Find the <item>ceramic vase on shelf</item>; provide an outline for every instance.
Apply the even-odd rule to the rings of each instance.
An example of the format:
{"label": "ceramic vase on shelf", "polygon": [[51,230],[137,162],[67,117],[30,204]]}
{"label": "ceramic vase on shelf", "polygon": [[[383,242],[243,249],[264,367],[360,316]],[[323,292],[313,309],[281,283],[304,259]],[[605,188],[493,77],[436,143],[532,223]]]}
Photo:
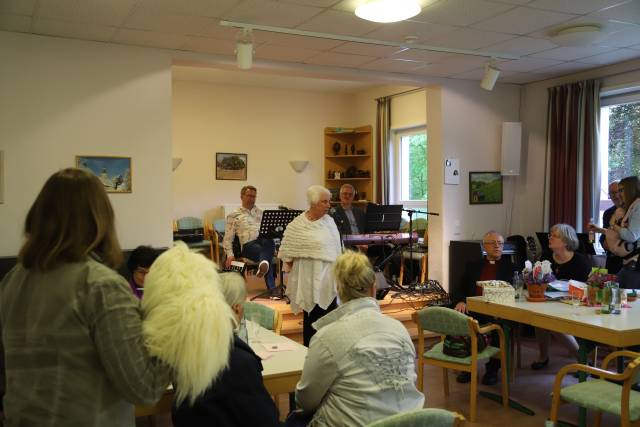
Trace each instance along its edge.
{"label": "ceramic vase on shelf", "polygon": [[531,284],[527,284],[527,288],[529,296],[528,299],[530,301],[545,301],[545,293],[548,283],[533,283]]}

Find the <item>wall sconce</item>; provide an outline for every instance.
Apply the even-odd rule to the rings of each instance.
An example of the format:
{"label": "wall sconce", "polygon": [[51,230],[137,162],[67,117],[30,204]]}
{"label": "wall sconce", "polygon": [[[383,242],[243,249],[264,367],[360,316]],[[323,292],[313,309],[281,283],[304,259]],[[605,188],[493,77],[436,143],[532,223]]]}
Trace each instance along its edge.
{"label": "wall sconce", "polygon": [[183,159],[181,158],[172,158],[172,171],[175,171],[182,162]]}
{"label": "wall sconce", "polygon": [[295,160],[289,162],[292,168],[295,172],[300,173],[304,171],[307,166],[309,162],[310,161],[302,160]]}

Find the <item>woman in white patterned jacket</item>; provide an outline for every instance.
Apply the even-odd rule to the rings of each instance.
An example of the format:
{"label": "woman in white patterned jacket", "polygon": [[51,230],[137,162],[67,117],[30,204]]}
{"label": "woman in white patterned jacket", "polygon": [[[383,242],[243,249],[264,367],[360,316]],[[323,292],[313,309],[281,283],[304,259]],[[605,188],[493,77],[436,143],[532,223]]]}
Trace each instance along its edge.
{"label": "woman in white patterned jacket", "polygon": [[301,377],[296,389],[296,404],[306,412],[315,411],[309,425],[313,427],[363,426],[382,418],[398,413],[422,408],[425,396],[416,389],[415,348],[405,327],[400,322],[381,313],[375,297],[375,276],[372,266],[365,255],[349,251],[337,258],[335,265],[335,274],[340,306],[314,324],[318,331],[309,349]]}
{"label": "woman in white patterned jacket", "polygon": [[340,236],[333,218],[327,214],[330,208],[331,193],[324,186],[314,185],[307,190],[309,209],[294,219],[286,228],[277,256],[285,262],[285,269],[289,274],[286,294],[289,298],[292,311],[296,314],[303,310],[303,345],[308,346],[315,331],[311,325],[327,313],[336,308],[336,291],[332,268],[336,259],[341,252]]}

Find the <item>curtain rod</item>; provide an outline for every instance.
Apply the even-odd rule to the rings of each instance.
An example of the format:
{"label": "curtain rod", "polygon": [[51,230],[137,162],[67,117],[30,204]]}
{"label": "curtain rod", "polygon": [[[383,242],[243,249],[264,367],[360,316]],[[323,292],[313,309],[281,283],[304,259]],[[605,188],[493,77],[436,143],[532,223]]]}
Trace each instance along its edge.
{"label": "curtain rod", "polygon": [[398,96],[409,94],[411,93],[425,90],[425,88],[423,87],[421,88],[417,88],[401,92],[390,95],[385,96],[377,98],[375,98],[376,101],[387,98],[392,98]]}

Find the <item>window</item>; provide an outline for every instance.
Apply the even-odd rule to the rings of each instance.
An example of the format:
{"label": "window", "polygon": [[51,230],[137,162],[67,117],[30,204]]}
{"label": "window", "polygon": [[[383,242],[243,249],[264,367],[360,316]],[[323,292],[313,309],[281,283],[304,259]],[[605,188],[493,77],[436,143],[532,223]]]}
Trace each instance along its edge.
{"label": "window", "polygon": [[402,204],[406,207],[419,208],[425,209],[428,196],[427,181],[427,136],[425,127],[418,127],[395,132],[393,146],[391,176],[391,201],[398,204]]}
{"label": "window", "polygon": [[608,197],[608,186],[609,182],[640,173],[640,94],[635,95],[608,99],[602,98],[599,148],[601,173],[600,194],[600,222],[604,211],[613,204]]}

